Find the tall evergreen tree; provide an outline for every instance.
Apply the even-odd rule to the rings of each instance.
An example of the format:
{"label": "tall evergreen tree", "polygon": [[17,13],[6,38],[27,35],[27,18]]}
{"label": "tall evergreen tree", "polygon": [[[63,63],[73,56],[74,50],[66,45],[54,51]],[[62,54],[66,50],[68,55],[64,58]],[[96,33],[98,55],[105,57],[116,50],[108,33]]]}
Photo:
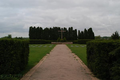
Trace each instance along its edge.
{"label": "tall evergreen tree", "polygon": [[50,28],[49,31],[50,29],[49,34],[50,35],[49,38],[51,41],[53,38],[52,33],[53,35],[53,31],[52,30],[54,29]]}
{"label": "tall evergreen tree", "polygon": [[81,39],[81,34],[79,29],[78,32],[78,39]]}
{"label": "tall evergreen tree", "polygon": [[29,31],[29,39],[32,39],[32,26],[30,26]]}
{"label": "tall evergreen tree", "polygon": [[88,32],[88,38],[91,39],[95,39],[94,33],[91,27],[90,29],[89,27]]}
{"label": "tall evergreen tree", "polygon": [[43,39],[48,40],[49,40],[49,28],[45,28],[43,32]]}
{"label": "tall evergreen tree", "polygon": [[84,29],[84,39],[88,39],[88,33],[86,29]]}
{"label": "tall evergreen tree", "polygon": [[34,26],[32,30],[32,35],[33,39],[36,39],[36,27]]}
{"label": "tall evergreen tree", "polygon": [[39,27],[37,27],[36,30],[36,39],[39,39],[40,33],[39,35],[40,30],[39,32]]}
{"label": "tall evergreen tree", "polygon": [[81,31],[81,39],[84,39],[84,33],[85,32]]}
{"label": "tall evergreen tree", "polygon": [[73,31],[73,40],[77,40],[77,29],[76,29],[74,30]]}
{"label": "tall evergreen tree", "polygon": [[[32,39],[40,39],[53,40],[57,40],[60,36],[61,38],[61,33],[59,32],[57,32],[61,30],[61,28],[60,27],[46,28],[43,29],[42,27],[34,27],[36,26],[32,27],[32,25],[29,29],[29,38]],[[83,29],[85,30],[80,32],[80,30],[78,30],[78,36],[77,33],[77,29],[73,29],[73,27],[69,27],[68,29],[64,27],[63,30],[66,32],[63,32],[63,38],[64,36],[67,40],[71,40],[84,39],[94,39],[95,38],[94,35],[94,31],[93,33],[92,28],[90,28],[87,30],[88,29]]]}
{"label": "tall evergreen tree", "polygon": [[39,29],[39,39],[42,39],[43,32],[43,28],[41,26]]}
{"label": "tall evergreen tree", "polygon": [[117,31],[115,32],[111,35],[111,38],[115,40],[115,39],[119,39],[119,33]]}
{"label": "tall evergreen tree", "polygon": [[64,30],[63,34],[63,38],[64,37],[67,39],[68,34],[67,36],[68,33],[67,28],[64,27],[63,30]]}
{"label": "tall evergreen tree", "polygon": [[69,35],[69,39],[67,40],[73,40],[74,39],[73,35],[74,35],[73,27],[69,27],[69,31],[68,29]]}

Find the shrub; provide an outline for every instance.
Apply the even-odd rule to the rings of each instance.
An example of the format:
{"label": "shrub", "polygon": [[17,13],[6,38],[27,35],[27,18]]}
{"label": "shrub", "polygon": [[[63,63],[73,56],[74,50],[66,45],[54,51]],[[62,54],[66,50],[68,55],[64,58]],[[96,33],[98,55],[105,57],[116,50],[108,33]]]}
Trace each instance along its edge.
{"label": "shrub", "polygon": [[64,36],[64,40],[63,38],[64,42],[67,42],[67,40]]}
{"label": "shrub", "polygon": [[57,42],[60,42],[61,38],[60,40],[60,36],[57,40]]}
{"label": "shrub", "polygon": [[50,40],[46,40],[38,39],[30,39],[29,43],[32,44],[50,44],[52,42]]}
{"label": "shrub", "polygon": [[66,42],[67,41],[65,37],[62,39],[60,39],[60,36],[57,40],[57,42]]}
{"label": "shrub", "polygon": [[25,68],[28,62],[29,50],[29,45],[28,41],[22,40],[8,39],[0,39],[0,75],[5,74],[5,75],[8,74],[16,74],[18,73]]}
{"label": "shrub", "polygon": [[119,33],[117,31],[111,35],[111,38],[114,39],[114,40],[119,39]]}
{"label": "shrub", "polygon": [[73,43],[74,44],[78,44],[78,40],[74,40]]}
{"label": "shrub", "polygon": [[109,53],[110,58],[111,62],[110,60],[111,64],[110,72],[111,78],[110,76],[111,80],[120,80],[120,74],[119,76],[120,72],[120,57],[119,59],[120,53],[120,47],[116,49]]}
{"label": "shrub", "polygon": [[78,44],[85,44],[89,41],[94,40],[92,39],[78,39],[77,43],[78,41]]}
{"label": "shrub", "polygon": [[111,55],[109,53],[120,46],[120,42],[118,41],[91,41],[87,43],[87,58],[88,66],[95,75],[103,80],[109,80],[113,78],[110,78],[114,76],[111,75],[111,68],[113,72],[114,74],[114,71],[113,71],[115,68],[118,69],[114,66],[111,66],[115,64],[114,62],[115,62],[114,58],[111,58]]}

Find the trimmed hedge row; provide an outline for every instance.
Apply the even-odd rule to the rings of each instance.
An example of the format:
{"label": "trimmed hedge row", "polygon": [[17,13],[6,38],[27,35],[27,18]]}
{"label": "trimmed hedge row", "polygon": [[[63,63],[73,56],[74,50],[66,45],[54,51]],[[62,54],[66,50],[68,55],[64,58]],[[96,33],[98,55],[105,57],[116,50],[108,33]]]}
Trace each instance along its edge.
{"label": "trimmed hedge row", "polygon": [[25,41],[21,40],[9,39],[0,39],[0,75],[12,74],[16,74],[18,73],[25,68],[28,62],[29,50],[29,42],[24,40]]}
{"label": "trimmed hedge row", "polygon": [[110,59],[112,64],[111,65],[110,71],[111,79],[112,80],[120,80],[120,47],[116,49],[109,53],[110,55]]}
{"label": "trimmed hedge row", "polygon": [[29,42],[31,44],[50,44],[51,42],[51,40],[47,40],[37,39],[30,39]]}
{"label": "trimmed hedge row", "polygon": [[88,66],[91,70],[97,77],[102,79],[103,80],[120,80],[120,75],[119,77],[120,71],[120,57],[119,59],[120,53],[120,41],[91,41],[87,43],[87,58]]}
{"label": "trimmed hedge row", "polygon": [[76,44],[85,44],[89,41],[94,40],[92,39],[77,39],[79,40],[74,40],[73,43]]}
{"label": "trimmed hedge row", "polygon": [[[51,44],[51,42],[59,42],[58,40],[57,41],[54,40],[54,41],[53,40],[31,39],[29,41],[30,44]],[[73,42],[74,44],[86,44],[89,41],[93,40],[93,39],[78,39],[78,40],[70,41],[70,42]],[[66,42],[66,39],[61,40],[60,42]],[[69,42],[69,41],[68,42]]]}

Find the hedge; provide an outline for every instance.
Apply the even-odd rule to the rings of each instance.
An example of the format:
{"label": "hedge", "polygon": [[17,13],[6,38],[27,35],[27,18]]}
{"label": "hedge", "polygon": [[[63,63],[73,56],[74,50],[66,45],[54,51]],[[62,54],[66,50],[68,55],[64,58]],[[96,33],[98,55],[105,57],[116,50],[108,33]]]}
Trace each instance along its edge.
{"label": "hedge", "polygon": [[[91,41],[87,43],[87,58],[88,66],[95,75],[99,78],[103,80],[120,80],[120,76],[118,76],[120,72],[118,72],[118,70],[120,71],[120,60],[118,55],[120,55],[120,48],[117,47],[119,47],[120,45],[120,41]],[[116,49],[116,48],[119,48],[117,50]],[[117,79],[114,79],[115,78]]]}
{"label": "hedge", "polygon": [[109,53],[111,62],[110,75],[111,75],[110,79],[113,80],[120,80],[120,47],[116,49]]}
{"label": "hedge", "polygon": [[51,42],[51,40],[47,40],[37,39],[30,39],[29,42],[31,44],[50,44]]}
{"label": "hedge", "polygon": [[[51,44],[51,42],[56,42],[55,40],[31,39],[29,41],[30,44]],[[74,44],[86,44],[89,41],[93,40],[93,39],[78,39],[78,40],[72,40],[68,42],[73,42]],[[66,42],[67,40],[66,39],[60,40],[60,38],[58,38],[57,42]],[[59,41],[60,40],[60,41]]]}
{"label": "hedge", "polygon": [[79,40],[74,40],[73,43],[76,44],[85,44],[89,41],[94,40],[92,39],[77,39]]}
{"label": "hedge", "polygon": [[25,68],[28,62],[29,50],[29,42],[24,40],[25,41],[21,40],[9,39],[0,39],[0,75],[18,74],[19,72]]}

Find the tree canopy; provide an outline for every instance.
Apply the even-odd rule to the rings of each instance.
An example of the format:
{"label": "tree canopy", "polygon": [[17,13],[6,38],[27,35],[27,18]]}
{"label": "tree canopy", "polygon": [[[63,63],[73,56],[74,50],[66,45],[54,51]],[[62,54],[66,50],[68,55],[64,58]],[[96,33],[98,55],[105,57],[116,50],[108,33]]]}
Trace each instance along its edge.
{"label": "tree canopy", "polygon": [[119,39],[119,34],[117,31],[115,32],[111,35],[112,40],[113,39]]}
{"label": "tree canopy", "polygon": [[[36,26],[32,27],[32,25],[29,29],[29,38],[32,39],[38,39],[53,40],[58,40],[56,39],[61,38],[61,33],[62,32],[58,32],[62,29],[59,27],[57,27],[47,28],[47,27],[43,29],[42,27],[34,27]],[[63,34],[63,38],[66,38],[66,40],[70,40],[85,39],[94,39],[95,38],[94,33],[92,30],[92,28],[90,28],[87,30],[88,29],[83,29],[85,30],[80,32],[80,31],[79,29],[77,34],[77,29],[73,29],[73,27],[69,27],[68,29],[64,27],[65,28],[62,28],[64,31],[62,34]]]}

